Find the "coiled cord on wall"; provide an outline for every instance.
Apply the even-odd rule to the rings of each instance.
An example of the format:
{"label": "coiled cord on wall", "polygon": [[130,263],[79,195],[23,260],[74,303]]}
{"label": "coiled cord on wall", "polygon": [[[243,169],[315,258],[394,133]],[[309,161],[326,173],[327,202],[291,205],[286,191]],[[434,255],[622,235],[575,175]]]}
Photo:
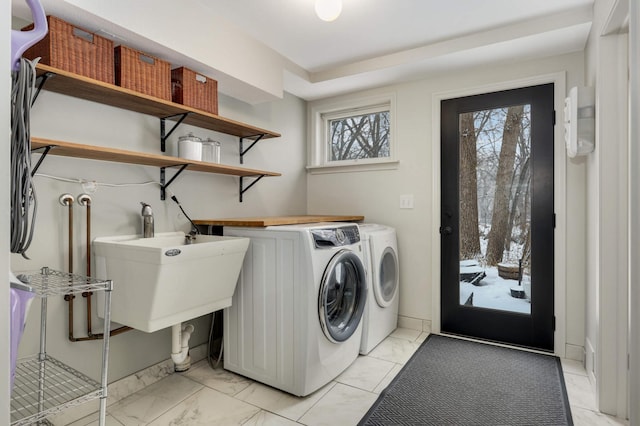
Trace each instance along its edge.
{"label": "coiled cord on wall", "polygon": [[11,104],[12,109],[11,122],[11,234],[10,249],[12,253],[19,253],[27,259],[26,252],[33,238],[35,216],[37,211],[37,200],[31,174],[30,112],[35,92],[36,78],[35,66],[38,60],[32,61],[21,58],[18,71],[12,73],[12,81]]}

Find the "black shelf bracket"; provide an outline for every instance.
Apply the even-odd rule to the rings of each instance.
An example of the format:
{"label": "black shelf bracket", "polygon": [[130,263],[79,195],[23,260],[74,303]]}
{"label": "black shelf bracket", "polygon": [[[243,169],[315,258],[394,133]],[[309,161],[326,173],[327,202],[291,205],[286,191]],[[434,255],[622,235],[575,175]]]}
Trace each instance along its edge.
{"label": "black shelf bracket", "polygon": [[267,175],[258,175],[248,186],[244,187],[244,177],[240,175],[239,188],[239,202],[243,202],[243,194],[259,181],[261,179]]}
{"label": "black shelf bracket", "polygon": [[55,145],[48,145],[43,147],[37,148],[32,150],[32,152],[40,149],[44,149],[41,156],[35,166],[32,167],[31,177],[34,177],[37,171],[44,159],[47,155],[51,149],[55,147]]}
{"label": "black shelf bracket", "polygon": [[50,72],[46,72],[36,78],[36,90],[33,97],[32,102],[32,107],[34,103],[35,105],[36,98],[37,100],[39,94],[47,80],[55,76],[55,74]]}
{"label": "black shelf bracket", "polygon": [[[247,137],[240,137],[239,144],[239,146],[240,164],[244,164],[243,159],[244,155],[259,141],[266,135],[264,134],[260,134],[256,135]],[[244,139],[248,139],[254,141],[245,149],[243,149],[243,147]]]}
{"label": "black shelf bracket", "polygon": [[166,167],[160,167],[160,176],[161,192],[160,196],[161,200],[166,200],[166,190],[175,179],[184,171],[188,164],[182,164],[180,165],[175,165],[180,167],[179,169],[172,177],[169,181],[165,183],[166,179],[166,175],[165,171]]}
{"label": "black shelf bracket", "polygon": [[[165,153],[166,147],[166,141],[173,132],[184,120],[191,112],[184,112],[186,113],[181,113],[170,116],[160,118],[161,145],[161,151]],[[168,132],[166,132],[166,128],[165,121],[169,119],[174,119],[178,117],[178,120]]]}

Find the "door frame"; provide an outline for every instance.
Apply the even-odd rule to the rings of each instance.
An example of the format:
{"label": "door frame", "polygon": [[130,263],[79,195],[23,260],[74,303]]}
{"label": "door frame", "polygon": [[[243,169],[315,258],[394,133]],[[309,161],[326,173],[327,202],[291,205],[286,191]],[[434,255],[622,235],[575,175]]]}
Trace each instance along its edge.
{"label": "door frame", "polygon": [[[433,222],[432,235],[439,238],[432,238],[431,246],[432,256],[432,272],[431,276],[432,290],[432,331],[438,334],[441,330],[441,292],[440,288],[441,276],[441,241],[439,237],[441,202],[441,148],[439,143],[441,136],[441,101],[456,98],[550,83],[554,83],[554,106],[556,113],[556,124],[554,128],[554,206],[556,217],[556,226],[554,234],[554,279],[555,283],[554,294],[554,314],[556,319],[554,337],[554,354],[560,357],[566,357],[566,208],[566,154],[562,121],[562,114],[566,93],[566,72],[558,72],[486,85],[434,93],[432,97],[432,156],[433,190],[432,211]],[[573,358],[579,354],[568,354]]]}

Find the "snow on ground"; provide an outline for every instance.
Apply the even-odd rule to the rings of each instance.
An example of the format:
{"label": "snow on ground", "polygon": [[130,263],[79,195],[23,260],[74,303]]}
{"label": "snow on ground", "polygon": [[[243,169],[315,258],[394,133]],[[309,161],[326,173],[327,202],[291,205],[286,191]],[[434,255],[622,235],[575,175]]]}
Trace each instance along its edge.
{"label": "snow on ground", "polygon": [[[479,282],[479,285],[475,286],[466,282],[460,282],[460,304],[464,304],[473,291],[473,306],[478,307],[502,310],[530,314],[531,312],[531,304],[529,300],[525,299],[519,299],[511,297],[510,288],[518,286],[518,281],[506,279],[499,277],[497,267],[486,267],[485,270],[487,276]],[[530,276],[526,275],[523,278],[523,286],[525,280],[530,280]]]}

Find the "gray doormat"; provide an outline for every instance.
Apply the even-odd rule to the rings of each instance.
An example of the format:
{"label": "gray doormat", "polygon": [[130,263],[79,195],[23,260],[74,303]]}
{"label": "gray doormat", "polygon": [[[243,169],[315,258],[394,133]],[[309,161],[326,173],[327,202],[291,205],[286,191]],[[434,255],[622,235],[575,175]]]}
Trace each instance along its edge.
{"label": "gray doormat", "polygon": [[573,424],[559,357],[496,346],[437,335],[430,335],[377,400],[360,422],[361,426],[388,425],[550,425],[557,426]]}

